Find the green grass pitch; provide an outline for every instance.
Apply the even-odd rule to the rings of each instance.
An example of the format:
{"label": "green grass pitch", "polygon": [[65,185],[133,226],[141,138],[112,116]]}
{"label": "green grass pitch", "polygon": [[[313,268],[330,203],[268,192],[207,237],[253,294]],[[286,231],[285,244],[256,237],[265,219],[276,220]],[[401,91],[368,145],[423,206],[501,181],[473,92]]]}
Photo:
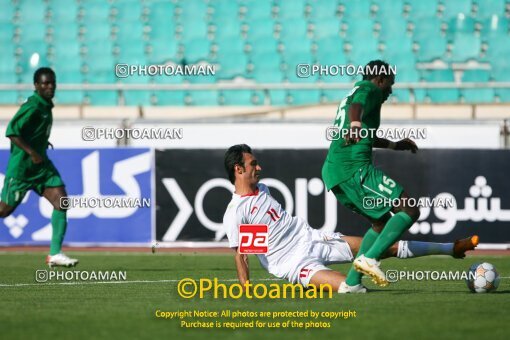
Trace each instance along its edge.
{"label": "green grass pitch", "polygon": [[[89,283],[66,284],[60,281],[44,284],[35,282],[35,270],[46,269],[43,253],[4,253],[0,255],[0,325],[2,339],[70,339],[127,338],[161,339],[170,336],[174,339],[220,339],[303,339],[313,337],[317,339],[400,339],[410,337],[421,339],[437,338],[442,339],[508,339],[510,328],[508,313],[510,297],[510,262],[507,256],[473,256],[460,260],[439,256],[407,260],[391,259],[383,261],[383,269],[412,270],[467,270],[472,263],[483,261],[493,263],[503,278],[497,291],[492,294],[473,294],[469,292],[464,281],[403,281],[392,284],[387,288],[377,288],[365,281],[371,292],[364,295],[333,295],[334,298],[261,300],[243,298],[239,299],[213,299],[209,293],[203,298],[183,299],[177,293],[177,281],[183,278],[235,279],[236,275],[232,254],[201,254],[68,252],[82,261],[74,270],[103,271],[126,271],[128,283]],[[230,311],[294,311],[298,310],[329,311],[356,311],[356,318],[331,320],[319,319],[330,322],[330,328],[298,329],[192,329],[180,328],[180,320],[156,318],[155,310],[168,311],[189,310]],[[251,277],[254,283],[284,283],[281,281],[259,281],[271,278],[259,265],[255,257],[250,257]],[[346,272],[349,265],[338,265],[333,268]],[[230,321],[249,321],[249,318]],[[235,282],[223,282],[228,285]]]}

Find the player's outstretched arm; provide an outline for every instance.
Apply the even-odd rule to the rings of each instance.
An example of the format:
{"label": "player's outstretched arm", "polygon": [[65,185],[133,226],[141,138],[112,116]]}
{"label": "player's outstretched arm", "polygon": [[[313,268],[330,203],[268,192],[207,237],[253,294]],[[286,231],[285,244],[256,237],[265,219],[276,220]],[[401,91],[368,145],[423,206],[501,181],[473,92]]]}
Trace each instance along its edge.
{"label": "player's outstretched arm", "polygon": [[249,273],[248,256],[245,254],[241,254],[237,252],[237,248],[236,247],[235,262],[237,271],[238,279],[241,285],[244,285],[248,280],[249,282]]}
{"label": "player's outstretched arm", "polygon": [[40,164],[43,160],[43,158],[34,150],[30,147],[30,146],[22,137],[18,136],[9,136],[8,138],[16,145],[22,149],[24,151],[32,158],[32,162],[35,164]]}

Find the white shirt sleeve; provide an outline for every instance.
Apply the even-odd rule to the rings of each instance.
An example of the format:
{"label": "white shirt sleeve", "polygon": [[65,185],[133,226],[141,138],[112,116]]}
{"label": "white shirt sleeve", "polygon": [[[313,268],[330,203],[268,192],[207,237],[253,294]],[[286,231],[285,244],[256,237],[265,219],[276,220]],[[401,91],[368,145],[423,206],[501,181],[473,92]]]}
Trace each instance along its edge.
{"label": "white shirt sleeve", "polygon": [[230,204],[227,208],[227,210],[224,216],[223,223],[224,229],[225,227],[227,237],[229,241],[229,248],[235,248],[239,246],[239,225],[243,223],[243,217],[241,213],[237,212],[243,209],[239,209],[238,205],[234,204]]}

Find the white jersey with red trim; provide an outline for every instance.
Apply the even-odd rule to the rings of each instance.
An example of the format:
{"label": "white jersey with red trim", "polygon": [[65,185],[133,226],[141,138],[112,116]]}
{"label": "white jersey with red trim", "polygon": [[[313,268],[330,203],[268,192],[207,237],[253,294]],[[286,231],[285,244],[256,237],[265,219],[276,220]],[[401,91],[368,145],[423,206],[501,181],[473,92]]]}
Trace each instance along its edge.
{"label": "white jersey with red trim", "polygon": [[254,194],[245,196],[241,196],[234,193],[225,213],[223,220],[230,247],[235,248],[239,246],[239,234],[238,229],[240,224],[264,224],[268,226],[268,252],[264,255],[257,255],[262,265],[272,274],[281,278],[288,278],[289,273],[297,266],[296,259],[300,258],[308,252],[310,242],[314,237],[322,237],[317,230],[312,229],[305,220],[292,216],[283,209],[279,202],[271,196],[266,185],[259,183]]}

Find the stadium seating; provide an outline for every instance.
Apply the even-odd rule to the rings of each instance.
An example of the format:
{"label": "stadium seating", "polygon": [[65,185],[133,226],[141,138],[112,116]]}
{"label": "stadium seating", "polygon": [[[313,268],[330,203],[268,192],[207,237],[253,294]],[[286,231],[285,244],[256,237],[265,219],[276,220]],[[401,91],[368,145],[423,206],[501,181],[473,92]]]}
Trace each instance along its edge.
{"label": "stadium seating", "polygon": [[[397,82],[421,82],[453,81],[453,64],[476,61],[484,65],[468,66],[461,78],[463,82],[509,81],[507,60],[501,56],[509,55],[510,26],[507,0],[391,0],[291,0],[171,0],[134,0],[112,1],[90,0],[58,0],[36,1],[19,0],[7,2],[0,12],[0,42],[3,48],[0,64],[1,83],[30,83],[35,68],[46,64],[56,69],[59,81],[68,83],[177,84],[205,82],[214,83],[229,81],[239,77],[258,83],[306,82],[311,83],[342,83],[355,81],[349,77],[311,77],[304,79],[295,76],[296,64],[304,63],[327,65],[352,63],[358,65],[376,58],[384,58],[398,67]],[[296,105],[339,100],[345,91],[316,90],[223,91],[126,91],[120,95],[115,91],[79,91],[58,93],[57,101],[68,104],[116,105],[120,100],[129,105],[262,105],[268,95],[274,105]],[[115,63],[159,64],[168,62],[188,64],[202,62],[218,65],[216,76],[208,80],[182,77],[130,77],[122,80],[114,76]],[[510,101],[508,89],[485,90],[465,89],[414,90],[414,98],[409,90],[395,90],[394,101],[403,102],[427,100],[440,103],[462,100],[469,103],[503,101]],[[30,92],[24,91],[0,91],[0,104],[18,102]],[[434,66],[417,66],[439,60],[446,65],[447,70],[434,70]]]}

